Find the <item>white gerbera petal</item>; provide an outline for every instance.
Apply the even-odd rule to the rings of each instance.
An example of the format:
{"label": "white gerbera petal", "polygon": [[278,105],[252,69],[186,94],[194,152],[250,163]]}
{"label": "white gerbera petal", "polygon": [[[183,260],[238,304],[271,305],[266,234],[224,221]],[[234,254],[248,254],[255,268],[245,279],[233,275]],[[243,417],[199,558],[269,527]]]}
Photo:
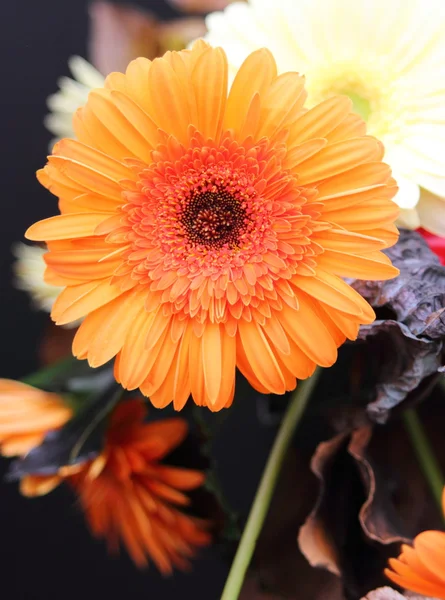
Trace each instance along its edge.
{"label": "white gerbera petal", "polygon": [[417,209],[422,225],[426,229],[432,233],[440,236],[445,237],[445,199],[436,196],[423,189]]}
{"label": "white gerbera petal", "polygon": [[[427,207],[417,214],[420,186],[441,197],[445,196],[445,2],[440,0],[269,0],[252,0],[232,4],[223,12],[207,16],[207,42],[225,48],[233,74],[250,52],[261,47],[268,47],[274,55],[280,72],[297,71],[306,76],[309,106],[335,94],[347,94],[353,100],[356,111],[367,121],[369,133],[381,139],[386,149],[385,159],[395,171],[400,188],[396,201],[403,210],[403,220],[411,227],[422,225],[431,231],[431,219],[426,214]],[[434,208],[445,212],[445,204],[439,201]]]}
{"label": "white gerbera petal", "polygon": [[409,179],[400,175],[393,171],[393,175],[397,183],[399,189],[393,200],[396,202],[401,209],[413,210],[417,205],[420,198],[420,189],[418,184]]}
{"label": "white gerbera petal", "polygon": [[[46,266],[43,256],[47,251],[46,249],[36,245],[29,245],[19,242],[13,246],[12,251],[17,260],[15,262],[13,266],[15,277],[14,283],[16,288],[25,291],[30,294],[34,304],[37,308],[46,312],[50,313],[55,301],[63,289],[62,287],[52,286],[45,282],[44,277]],[[68,328],[77,327],[80,322],[76,322],[63,326]]]}
{"label": "white gerbera petal", "polygon": [[46,266],[43,257],[47,250],[39,246],[32,246],[22,243],[16,243],[12,249],[17,260],[14,265],[14,272],[16,277],[15,282],[16,287],[29,293],[37,307],[47,312],[51,311],[53,303],[62,290],[62,288],[48,285],[44,280],[44,274]]}
{"label": "white gerbera petal", "polygon": [[397,222],[399,227],[410,229],[416,229],[420,227],[420,221],[418,211],[415,209],[405,209],[401,208]]}
{"label": "white gerbera petal", "polygon": [[78,56],[73,56],[68,59],[68,66],[75,80],[76,80],[81,84],[91,89],[98,87],[103,85],[104,78],[95,67],[82,57]]}
{"label": "white gerbera petal", "polygon": [[87,100],[89,92],[93,89],[104,85],[104,77],[89,63],[84,59],[78,56],[74,56],[69,59],[68,64],[74,79],[67,77],[61,77],[58,82],[59,88],[58,92],[49,96],[47,100],[47,105],[51,113],[45,117],[44,123],[48,130],[56,136],[51,142],[51,147],[60,139],[64,137],[74,137],[74,133],[72,125],[73,115],[77,109],[85,104]]}

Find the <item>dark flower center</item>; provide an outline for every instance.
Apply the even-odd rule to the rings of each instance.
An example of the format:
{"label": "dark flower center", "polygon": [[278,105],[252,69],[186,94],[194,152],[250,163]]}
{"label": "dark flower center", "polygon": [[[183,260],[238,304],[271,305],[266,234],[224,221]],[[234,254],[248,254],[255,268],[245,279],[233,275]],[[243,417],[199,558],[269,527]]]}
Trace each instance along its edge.
{"label": "dark flower center", "polygon": [[218,248],[226,244],[232,246],[237,244],[241,233],[245,226],[246,214],[245,210],[238,199],[234,198],[231,194],[224,190],[213,192],[197,192],[191,199],[182,212],[180,220],[186,231],[190,241],[196,244],[203,244],[207,246]]}

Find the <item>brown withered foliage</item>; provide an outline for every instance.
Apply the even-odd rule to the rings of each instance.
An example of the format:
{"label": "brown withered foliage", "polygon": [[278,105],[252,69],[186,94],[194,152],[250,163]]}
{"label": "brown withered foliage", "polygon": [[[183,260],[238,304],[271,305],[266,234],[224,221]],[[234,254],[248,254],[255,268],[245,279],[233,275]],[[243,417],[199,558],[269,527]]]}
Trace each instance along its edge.
{"label": "brown withered foliage", "polygon": [[367,378],[374,390],[374,397],[367,407],[367,414],[373,421],[382,423],[386,421],[391,410],[405,400],[416,402],[428,394],[443,370],[443,340],[445,336],[445,269],[420,235],[411,231],[401,230],[400,241],[386,252],[401,273],[397,278],[382,282],[352,280],[350,284],[376,308],[377,321],[360,329],[359,340],[367,341],[362,347],[363,381]]}
{"label": "brown withered foliage", "polygon": [[317,492],[317,481],[310,471],[307,456],[299,449],[293,448],[286,459],[263,530],[259,539],[253,563],[251,576],[246,581],[239,600],[281,600],[285,599],[338,600],[345,600],[340,579],[328,572],[312,568],[298,549],[296,535],[315,500]]}
{"label": "brown withered foliage", "polygon": [[[319,445],[311,461],[311,468],[319,481],[319,494],[315,506],[300,531],[299,538],[300,549],[313,567],[323,568],[338,575],[342,581],[347,599],[356,600],[371,590],[386,584],[383,571],[389,557],[397,556],[400,543],[408,542],[423,529],[442,529],[441,515],[434,506],[430,492],[416,459],[402,421],[395,419],[385,426],[363,427],[348,433],[341,433]],[[442,429],[445,412],[443,393],[437,391],[434,398],[423,405],[420,414],[428,436],[444,469],[445,465]]]}

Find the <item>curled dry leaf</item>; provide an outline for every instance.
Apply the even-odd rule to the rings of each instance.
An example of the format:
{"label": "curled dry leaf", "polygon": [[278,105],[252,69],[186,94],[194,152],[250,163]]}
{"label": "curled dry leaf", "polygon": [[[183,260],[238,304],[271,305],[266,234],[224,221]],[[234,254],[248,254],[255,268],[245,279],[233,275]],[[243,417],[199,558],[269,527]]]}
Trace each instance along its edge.
{"label": "curled dry leaf", "polygon": [[385,252],[400,271],[398,278],[383,282],[352,280],[351,285],[376,308],[378,318],[373,324],[362,326],[358,340],[365,340],[369,351],[363,353],[373,365],[376,379],[376,396],[367,408],[368,417],[377,422],[386,422],[390,410],[408,398],[416,402],[443,369],[443,340],[445,336],[445,269],[420,235],[412,231],[401,230],[400,238],[396,245]]}
{"label": "curled dry leaf", "polygon": [[299,528],[305,519],[316,496],[316,480],[310,471],[305,453],[297,448],[292,448],[284,463],[267,518],[259,539],[253,561],[251,574],[243,587],[240,600],[281,600],[285,599],[338,600],[345,600],[340,579],[329,572],[312,568],[298,549],[296,537]]}
{"label": "curled dry leaf", "polygon": [[[301,551],[312,566],[321,567],[341,576],[348,597],[359,598],[369,591],[385,584],[383,571],[389,557],[398,555],[400,543],[408,542],[423,529],[441,529],[441,517],[438,511],[431,510],[431,495],[410,445],[405,429],[399,420],[393,420],[386,426],[363,427],[350,433],[344,433],[320,444],[312,459],[311,467],[319,482],[319,496],[314,508],[301,529],[298,540]],[[444,464],[442,425],[445,414],[443,398],[437,391],[437,396],[423,406],[423,418],[427,433]]]}
{"label": "curled dry leaf", "polygon": [[373,433],[372,428],[366,427],[352,432],[347,451],[355,460],[365,489],[366,499],[359,512],[359,520],[362,528],[367,538],[385,545],[410,541],[407,532],[403,530],[403,525],[398,523],[399,519],[393,503],[386,489],[387,482],[384,474],[373,459],[371,449],[368,449]]}
{"label": "curled dry leaf", "polygon": [[[406,324],[390,319],[385,320],[377,320],[370,325],[361,326],[359,336],[359,340],[368,340],[367,354],[373,355],[368,364],[374,364],[377,379],[375,399],[366,406],[367,414],[374,422],[385,423],[391,410],[407,398],[410,393],[417,389],[416,398],[420,398],[425,386],[429,389],[429,381],[434,384],[442,369],[442,342],[414,335]],[[421,389],[417,388],[425,381]]]}
{"label": "curled dry leaf", "polygon": [[324,568],[334,574],[339,576],[341,572],[340,558],[329,528],[325,527],[323,521],[316,517],[322,509],[329,482],[326,476],[330,469],[340,450],[344,445],[347,439],[347,435],[341,434],[331,440],[320,443],[311,462],[311,468],[319,481],[319,495],[312,513],[300,531],[298,540],[301,549],[311,566]]}
{"label": "curled dry leaf", "polygon": [[351,282],[354,288],[370,302],[373,307],[387,307],[395,313],[397,320],[406,323],[413,333],[426,335],[432,339],[441,339],[445,333],[445,267],[442,267],[438,258],[430,249],[422,237],[414,231],[401,230],[398,242],[385,252],[400,271],[400,275],[394,279],[382,282],[355,280]]}

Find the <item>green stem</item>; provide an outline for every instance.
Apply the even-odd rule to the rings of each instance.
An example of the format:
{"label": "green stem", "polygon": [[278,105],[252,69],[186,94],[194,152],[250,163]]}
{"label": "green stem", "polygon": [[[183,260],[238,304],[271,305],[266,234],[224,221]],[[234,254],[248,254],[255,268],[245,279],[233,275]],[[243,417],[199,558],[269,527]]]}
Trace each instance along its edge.
{"label": "green stem", "polygon": [[227,580],[220,600],[237,600],[255,548],[256,543],[269,507],[283,461],[292,439],[295,429],[301,418],[307,403],[318,380],[321,369],[317,369],[311,378],[298,384],[297,388],[293,395],[276,437],[266,465],[241,539]]}
{"label": "green stem", "polygon": [[73,365],[79,362],[74,357],[70,356],[69,358],[63,359],[51,365],[33,373],[21,379],[22,382],[42,389],[55,380],[60,378],[66,374],[72,373]]}
{"label": "green stem", "polygon": [[409,436],[419,463],[438,506],[441,514],[443,514],[442,507],[442,496],[444,485],[444,479],[443,475],[423,426],[415,410],[413,409],[407,409],[403,415],[405,428]]}

